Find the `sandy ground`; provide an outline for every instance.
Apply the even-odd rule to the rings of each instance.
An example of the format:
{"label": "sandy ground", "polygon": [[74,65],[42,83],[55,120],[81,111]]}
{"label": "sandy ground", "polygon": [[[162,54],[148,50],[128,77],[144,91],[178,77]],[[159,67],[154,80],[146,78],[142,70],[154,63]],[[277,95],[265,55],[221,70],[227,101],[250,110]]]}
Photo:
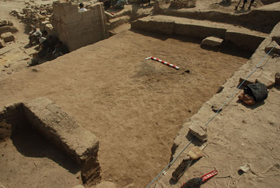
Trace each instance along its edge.
{"label": "sandy ground", "polygon": [[[251,55],[232,47],[223,46],[221,51],[217,52],[201,49],[199,45],[200,41],[186,38],[169,38],[159,35],[152,35],[130,31],[124,31],[108,39],[80,49],[57,59],[38,66],[20,69],[9,74],[1,72],[0,85],[0,106],[20,101],[26,101],[43,96],[48,97],[70,114],[84,127],[96,135],[100,141],[99,158],[102,170],[102,179],[113,182],[119,187],[130,185],[134,187],[145,187],[163,168],[169,162],[173,140],[181,125],[201,107],[236,70],[247,61]],[[45,155],[37,154],[33,149],[32,154],[26,154],[26,148],[17,145],[16,139],[12,139],[1,143],[0,158],[0,169],[7,169],[1,172],[0,181],[6,187],[46,187],[62,187],[73,186],[79,182],[77,170],[69,170],[69,163],[72,169],[71,161],[63,166],[59,161],[65,158],[64,154],[58,154],[55,159],[49,155],[56,149],[46,145]],[[24,6],[23,3],[1,2],[0,7],[1,17],[13,19],[14,23],[19,25],[20,30],[16,37],[16,42],[8,45],[2,49],[9,48],[13,49],[1,56],[1,66],[9,61],[13,63],[14,50],[19,50],[12,45],[18,44],[17,48],[26,44],[27,37],[23,32],[22,25],[8,15],[9,9]],[[145,61],[145,58],[152,55],[181,67],[179,71],[150,60]],[[26,67],[26,60],[18,61],[22,66]],[[23,173],[14,173],[16,166]],[[33,174],[37,174],[36,178],[30,178]],[[11,180],[11,178],[19,180],[16,182]],[[13,70],[13,64],[9,68]]]}

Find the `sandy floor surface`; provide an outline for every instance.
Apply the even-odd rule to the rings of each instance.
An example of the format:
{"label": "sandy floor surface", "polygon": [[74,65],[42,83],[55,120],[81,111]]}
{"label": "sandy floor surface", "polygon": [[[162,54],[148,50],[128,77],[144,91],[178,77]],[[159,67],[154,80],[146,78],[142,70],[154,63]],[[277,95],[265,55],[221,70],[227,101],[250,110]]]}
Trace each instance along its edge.
{"label": "sandy floor surface", "polygon": [[[173,140],[181,125],[201,107],[236,70],[249,60],[250,54],[229,46],[223,46],[220,52],[208,51],[199,47],[200,40],[185,38],[169,38],[165,36],[129,31],[124,31],[108,39],[80,49],[57,59],[38,66],[26,68],[26,59],[19,55],[21,61],[17,61],[23,68],[10,74],[3,73],[0,79],[0,106],[20,101],[26,101],[43,96],[48,97],[70,114],[85,128],[89,130],[99,138],[100,142],[99,158],[102,170],[102,179],[113,182],[119,187],[130,185],[134,187],[145,187],[163,168],[169,162]],[[7,187],[27,187],[31,185],[44,187],[52,179],[58,179],[62,181],[53,181],[52,187],[73,186],[79,182],[77,178],[77,170],[69,170],[66,164],[62,166],[58,160],[64,160],[64,154],[59,154],[57,160],[47,155],[36,154],[34,150],[32,155],[20,150],[14,139],[1,143],[0,157],[0,168],[9,170],[8,175],[2,176],[7,172],[1,172],[0,182]],[[13,54],[21,54],[20,47],[26,44],[27,37],[21,24],[7,14],[11,8],[24,6],[24,3],[0,2],[1,18],[10,19],[19,26],[20,31],[16,36],[16,42],[3,47],[12,49],[1,57],[1,66],[9,61],[14,63]],[[154,56],[179,66],[181,70],[176,70],[151,60],[144,60],[150,56]],[[23,173],[13,173],[16,163]],[[7,166],[7,161],[13,161],[12,155],[16,158],[17,162]],[[43,174],[31,179],[27,174]],[[11,177],[19,180],[18,183],[12,182]],[[54,151],[56,149],[48,148],[46,153]],[[38,149],[41,154],[45,152]],[[36,170],[40,165],[40,171]],[[44,173],[49,175],[47,179]],[[9,69],[13,69],[12,65]]]}

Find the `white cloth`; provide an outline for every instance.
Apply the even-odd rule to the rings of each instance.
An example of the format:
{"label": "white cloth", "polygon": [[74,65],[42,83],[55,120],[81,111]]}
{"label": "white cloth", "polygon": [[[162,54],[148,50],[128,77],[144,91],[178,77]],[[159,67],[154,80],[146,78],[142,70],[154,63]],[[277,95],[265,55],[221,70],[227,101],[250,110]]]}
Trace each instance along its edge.
{"label": "white cloth", "polygon": [[39,40],[39,43],[41,44],[47,39],[45,37],[41,37]]}
{"label": "white cloth", "polygon": [[84,8],[80,8],[78,12],[82,12],[87,11],[87,9],[83,7]]}

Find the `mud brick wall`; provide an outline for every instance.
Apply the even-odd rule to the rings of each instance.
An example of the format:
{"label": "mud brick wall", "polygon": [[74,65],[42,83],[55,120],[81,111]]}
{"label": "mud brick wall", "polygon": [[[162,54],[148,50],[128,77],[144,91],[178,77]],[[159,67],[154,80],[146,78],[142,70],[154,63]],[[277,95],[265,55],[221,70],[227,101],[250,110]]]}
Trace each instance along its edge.
{"label": "mud brick wall", "polygon": [[53,9],[54,13],[52,19],[52,24],[54,28],[59,34],[59,39],[67,45],[70,51],[72,51],[84,46],[97,42],[101,40],[105,39],[106,35],[105,24],[105,15],[103,7],[100,3],[93,5],[88,11],[82,12],[78,12],[78,5],[70,3],[64,3],[54,2]]}

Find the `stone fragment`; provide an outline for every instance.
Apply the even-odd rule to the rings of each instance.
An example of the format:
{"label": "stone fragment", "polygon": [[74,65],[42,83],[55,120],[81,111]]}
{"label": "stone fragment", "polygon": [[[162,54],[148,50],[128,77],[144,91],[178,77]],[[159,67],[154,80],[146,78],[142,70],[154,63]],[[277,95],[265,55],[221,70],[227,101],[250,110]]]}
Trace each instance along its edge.
{"label": "stone fragment", "polygon": [[280,54],[280,48],[279,44],[275,41],[272,41],[269,45],[265,47],[265,51],[268,52],[270,52],[270,55],[274,54],[272,53]]}
{"label": "stone fragment", "polygon": [[5,42],[1,39],[0,40],[0,48],[5,46]]}
{"label": "stone fragment", "polygon": [[7,20],[0,20],[0,27],[5,26],[13,26],[13,23],[11,21]]}
{"label": "stone fragment", "polygon": [[276,41],[280,46],[280,23],[278,23],[273,29],[271,32],[272,40]]}
{"label": "stone fragment", "polygon": [[197,124],[192,123],[189,127],[190,133],[196,137],[203,142],[206,142],[207,140],[207,135],[206,128],[203,127]]}
{"label": "stone fragment", "polygon": [[9,32],[1,34],[1,38],[5,41],[3,42],[10,42],[15,40],[15,38],[11,32]]}
{"label": "stone fragment", "polygon": [[4,65],[5,68],[9,68],[11,65],[12,64],[8,63]]}
{"label": "stone fragment", "polygon": [[0,35],[7,32],[15,33],[19,31],[18,30],[15,26],[4,26],[0,27]]}
{"label": "stone fragment", "polygon": [[217,37],[211,36],[209,37],[208,37],[202,40],[201,45],[205,45],[210,46],[217,47],[221,45],[223,41],[223,39]]}

